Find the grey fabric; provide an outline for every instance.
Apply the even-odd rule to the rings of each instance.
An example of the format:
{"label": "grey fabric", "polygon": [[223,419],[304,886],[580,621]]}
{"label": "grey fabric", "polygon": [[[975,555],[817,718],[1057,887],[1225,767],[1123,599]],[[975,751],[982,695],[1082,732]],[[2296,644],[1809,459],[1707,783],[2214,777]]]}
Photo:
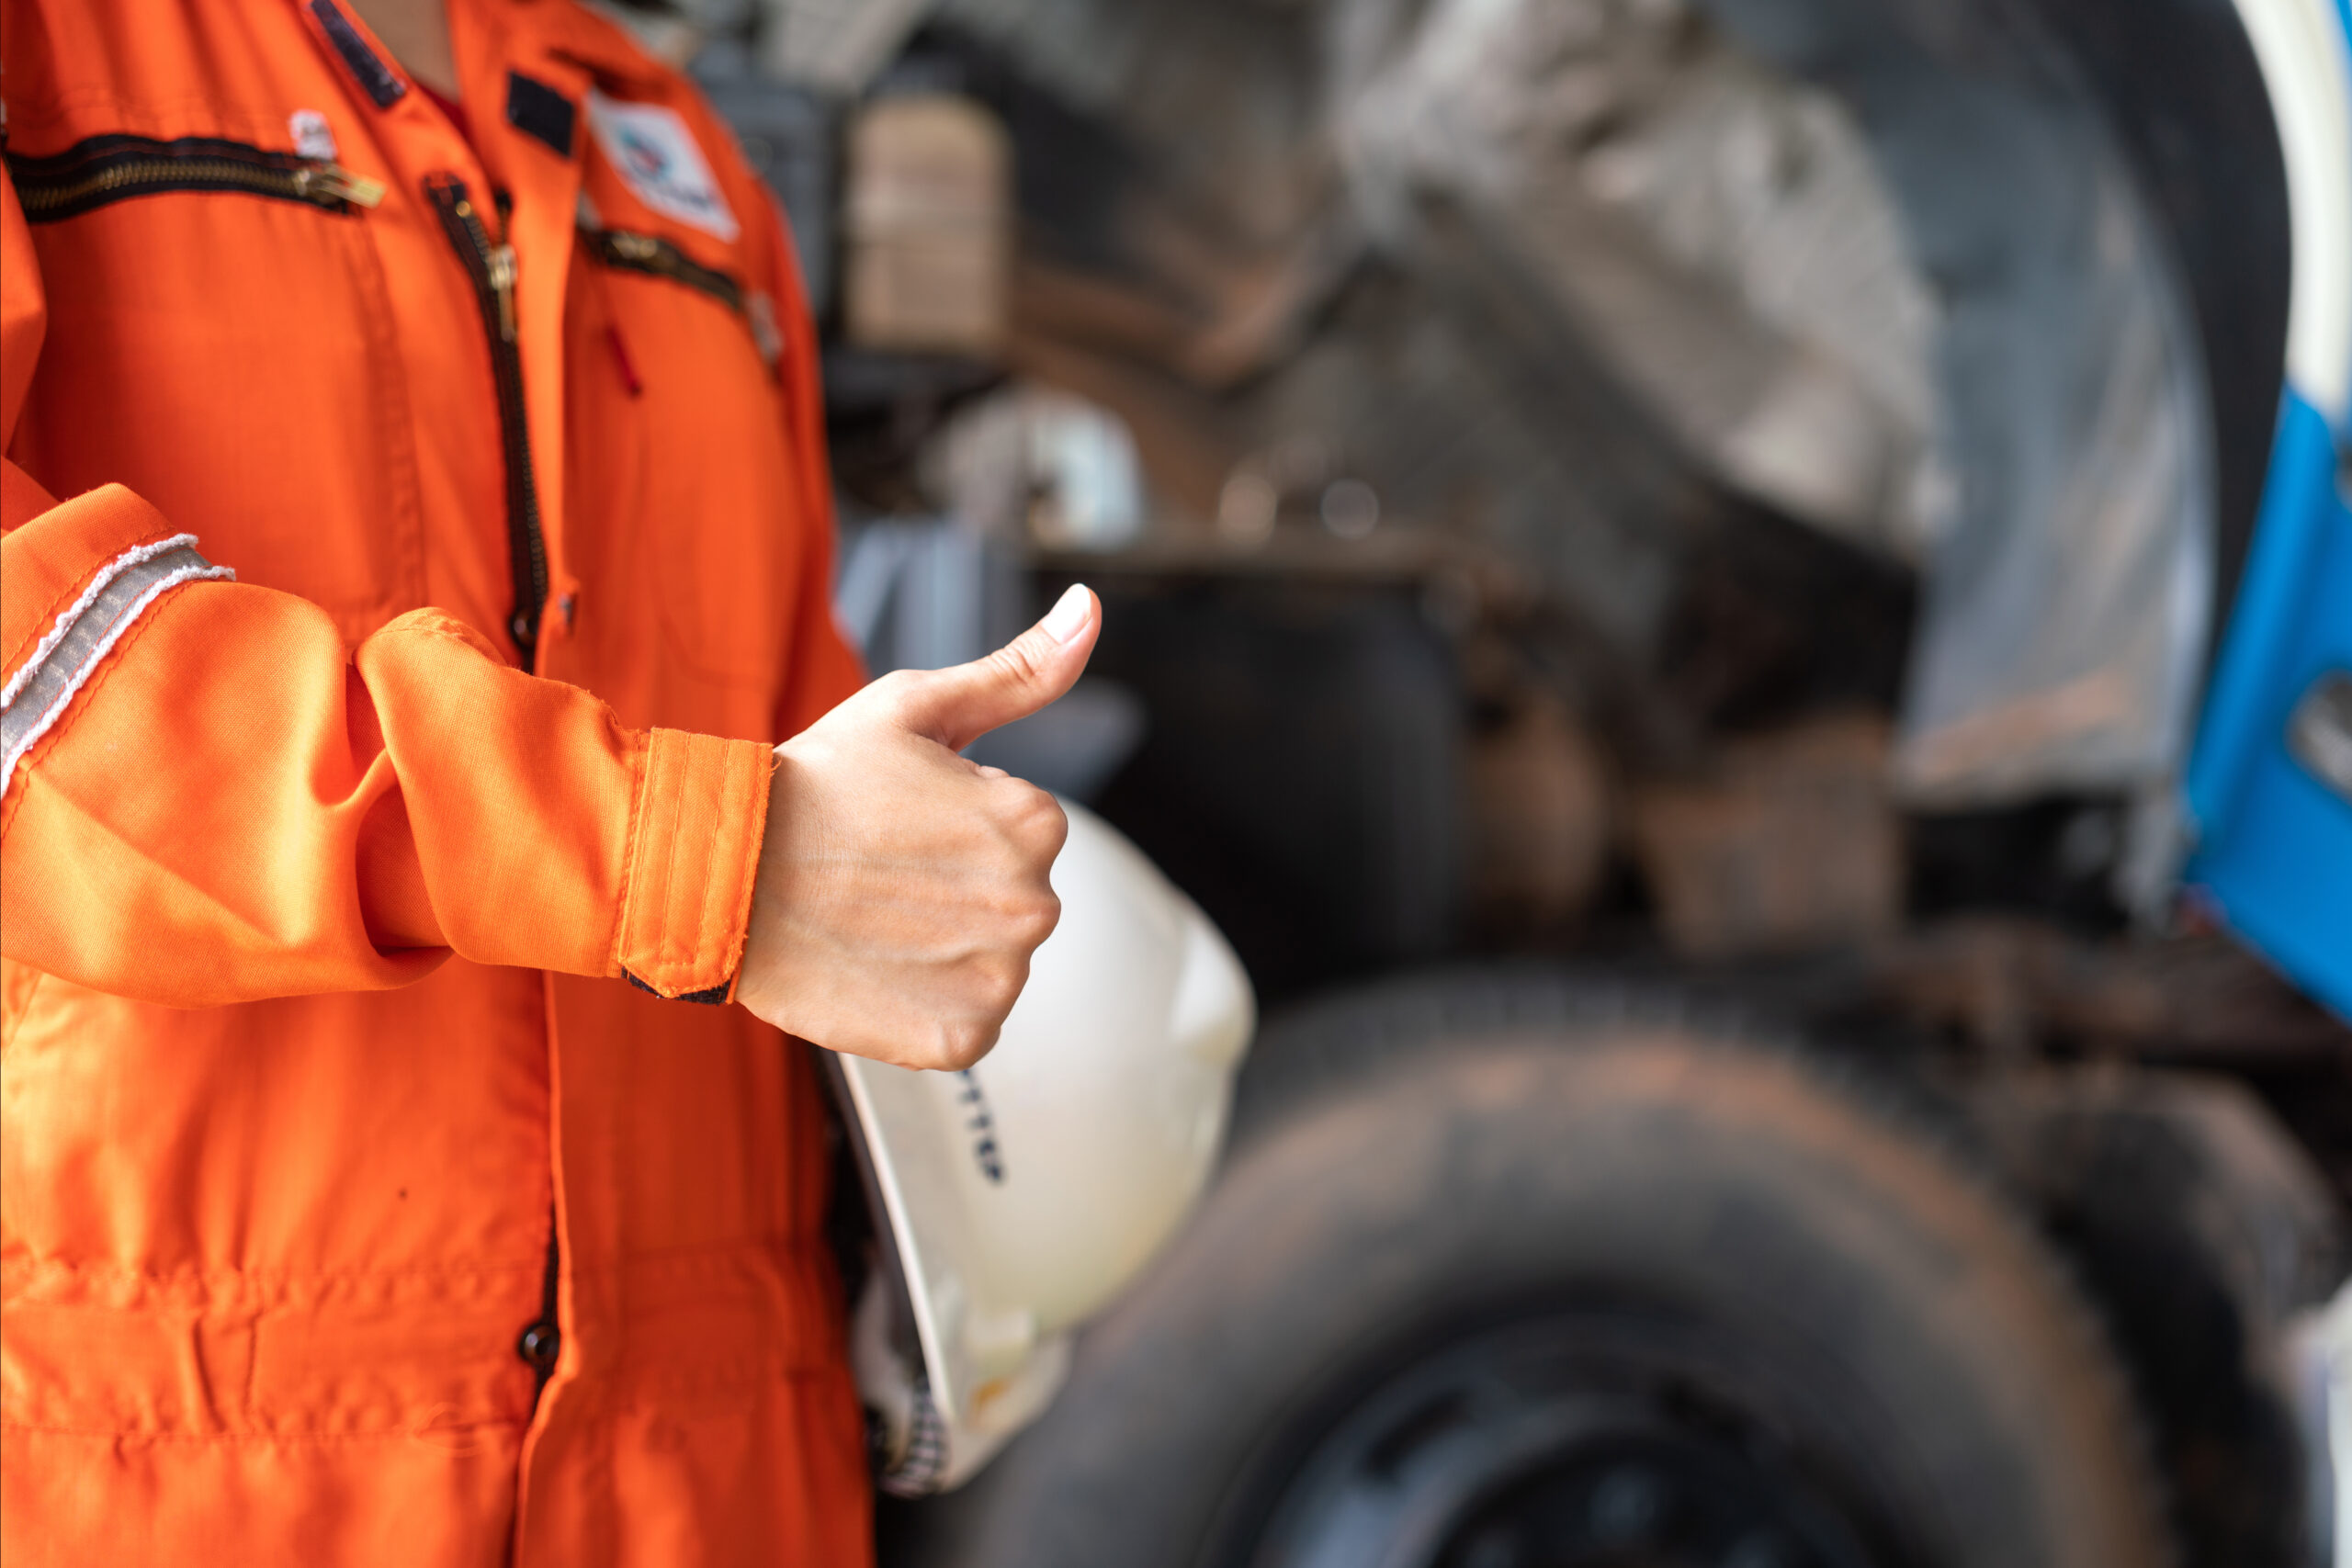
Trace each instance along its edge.
{"label": "grey fabric", "polygon": [[228,570],[213,566],[190,546],[179,545],[123,566],[85,602],[75,606],[69,624],[45,640],[29,665],[9,682],[9,696],[0,711],[0,789],[6,788],[23,752],[46,731],[119,637],[157,596],[178,582],[229,577]]}

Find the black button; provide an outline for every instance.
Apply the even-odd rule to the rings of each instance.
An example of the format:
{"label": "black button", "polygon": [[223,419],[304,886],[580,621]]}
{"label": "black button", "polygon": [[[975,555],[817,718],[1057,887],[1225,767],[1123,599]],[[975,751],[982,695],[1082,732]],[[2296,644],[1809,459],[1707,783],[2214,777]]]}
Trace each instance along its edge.
{"label": "black button", "polygon": [[560,1333],[556,1323],[542,1320],[532,1323],[523,1331],[516,1347],[519,1357],[544,1379],[555,1367],[560,1349]]}

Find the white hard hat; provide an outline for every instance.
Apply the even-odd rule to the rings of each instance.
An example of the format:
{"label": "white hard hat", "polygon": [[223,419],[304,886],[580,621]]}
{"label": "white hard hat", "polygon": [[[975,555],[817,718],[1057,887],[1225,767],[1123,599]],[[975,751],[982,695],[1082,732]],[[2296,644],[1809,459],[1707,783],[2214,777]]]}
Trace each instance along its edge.
{"label": "white hard hat", "polygon": [[865,1401],[876,1416],[884,1487],[908,1495],[959,1485],[1049,1402],[1067,1371],[1070,1332],[1136,1275],[1184,1218],[1205,1187],[1225,1130],[1234,1076],[1254,1026],[1254,999],[1241,965],[1214,925],[1125,838],[1083,808],[1066,801],[1069,837],[1050,874],[1063,910],[991,1055],[966,1072],[920,1072],[836,1055],[863,1148],[861,1163],[885,1242],[853,1322],[853,1359]]}

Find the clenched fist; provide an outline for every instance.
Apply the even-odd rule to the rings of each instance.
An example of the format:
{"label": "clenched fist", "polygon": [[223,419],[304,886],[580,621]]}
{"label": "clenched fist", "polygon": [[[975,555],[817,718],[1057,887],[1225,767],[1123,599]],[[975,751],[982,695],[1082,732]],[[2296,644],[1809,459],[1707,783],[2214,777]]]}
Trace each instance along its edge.
{"label": "clenched fist", "polygon": [[964,1068],[987,1054],[1025,982],[1031,955],[1055,927],[1060,910],[1047,874],[1068,832],[1064,813],[1046,791],[957,754],[981,734],[1040,709],[1068,691],[1084,667],[1099,631],[1098,604],[1087,589],[1073,586],[1038,625],[988,658],[956,668],[885,675],[780,747],[736,998],[763,1020],[828,1048],[915,1068]]}

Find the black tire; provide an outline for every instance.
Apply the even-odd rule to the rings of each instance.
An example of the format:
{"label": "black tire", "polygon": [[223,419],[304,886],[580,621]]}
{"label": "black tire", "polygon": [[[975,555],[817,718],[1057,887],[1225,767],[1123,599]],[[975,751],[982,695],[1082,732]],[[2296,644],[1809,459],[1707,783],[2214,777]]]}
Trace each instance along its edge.
{"label": "black tire", "polygon": [[[1921,1568],[2153,1568],[2170,1561],[2151,1475],[2123,1383],[2090,1318],[2024,1226],[1914,1129],[1799,1056],[1712,1041],[1688,1026],[1623,1021],[1541,1031],[1505,1026],[1409,1052],[1256,1124],[1195,1222],[1134,1293],[1086,1335],[1070,1384],[1051,1412],[965,1492],[885,1517],[886,1561],[909,1568],[1212,1568],[1275,1562],[1440,1564],[1915,1564]],[[1339,1544],[1348,1506],[1383,1520],[1356,1547]],[[1419,1521],[1376,1510],[1405,1494]]]}

